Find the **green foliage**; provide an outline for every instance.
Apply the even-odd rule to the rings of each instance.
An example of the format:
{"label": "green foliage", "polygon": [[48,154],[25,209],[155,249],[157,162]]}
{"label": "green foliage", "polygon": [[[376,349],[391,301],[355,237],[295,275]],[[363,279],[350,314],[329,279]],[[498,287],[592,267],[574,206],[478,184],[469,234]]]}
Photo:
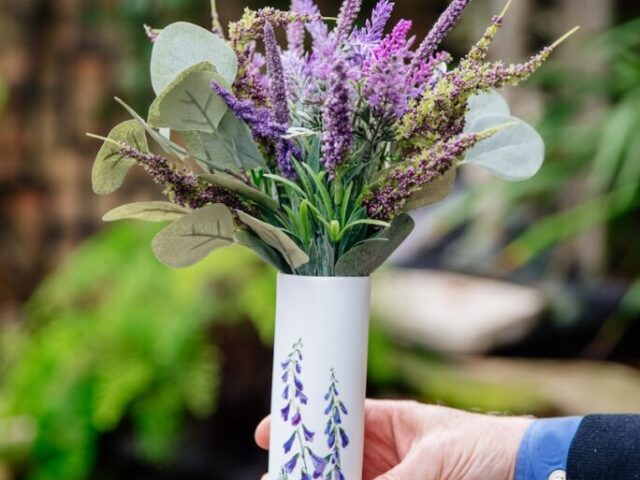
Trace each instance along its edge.
{"label": "green foliage", "polygon": [[476,145],[467,152],[464,160],[459,165],[468,164],[483,167],[498,177],[511,181],[520,181],[530,179],[539,171],[543,163],[545,155],[545,148],[544,141],[536,130],[525,122],[511,115],[509,105],[501,95],[494,91],[473,96],[469,100],[469,109],[467,113],[465,131],[471,133],[480,133],[492,128],[503,127],[494,135]]}
{"label": "green foliage", "polygon": [[[95,460],[99,435],[115,428],[127,417],[135,430],[137,454],[157,463],[170,462],[185,415],[206,416],[214,410],[219,381],[219,361],[214,342],[209,338],[208,327],[214,322],[251,319],[266,340],[271,337],[274,312],[274,272],[241,249],[231,247],[190,269],[168,270],[156,261],[148,248],[149,239],[158,227],[121,224],[92,239],[79,249],[60,270],[47,279],[27,304],[27,323],[7,329],[1,336],[0,419],[27,419],[35,425],[35,436],[29,448],[29,460],[25,466],[28,480],[79,480],[87,477]],[[14,450],[0,450],[2,461],[12,465],[21,464],[22,454]]]}
{"label": "green foliage", "polygon": [[232,212],[223,204],[213,204],[196,210],[172,223],[155,236],[152,242],[152,248],[157,258],[167,266],[176,267],[183,267],[191,265],[204,258],[213,251],[219,248],[230,245],[234,242],[233,236],[235,227]]}
{"label": "green foliage", "polygon": [[414,221],[408,214],[403,214],[394,218],[390,226],[380,232],[376,237],[365,240],[357,245],[340,258],[336,263],[336,274],[340,276],[365,276],[369,275],[379,268],[396,249],[408,236],[414,228]]}
{"label": "green foliage", "polygon": [[118,125],[112,129],[97,155],[92,170],[92,184],[94,192],[101,194],[105,194],[110,193],[118,189],[122,184],[128,171],[136,162],[120,153],[120,143],[128,144],[133,146],[140,151],[144,152],[148,151],[148,143],[142,127],[134,120],[128,120]]}
{"label": "green foliage", "polygon": [[106,213],[103,217],[103,221],[112,221],[132,219],[133,220],[140,220],[152,222],[162,222],[178,220],[190,212],[192,210],[170,202],[156,201],[148,201],[146,202],[137,202],[120,206]]}
{"label": "green foliage", "polygon": [[150,68],[152,84],[155,92],[159,94],[168,86],[185,70],[197,64],[204,62],[210,63],[224,79],[227,84],[233,84],[238,70],[238,62],[235,54],[227,42],[211,32],[197,25],[185,22],[176,22],[162,29],[153,45]]}
{"label": "green foliage", "polygon": [[149,125],[155,128],[169,128],[177,130],[192,130],[212,133],[216,131],[221,120],[227,110],[227,106],[222,99],[215,95],[210,86],[213,81],[219,82],[223,80],[210,63],[204,62],[192,66],[184,71],[169,84],[156,99],[149,108]]}

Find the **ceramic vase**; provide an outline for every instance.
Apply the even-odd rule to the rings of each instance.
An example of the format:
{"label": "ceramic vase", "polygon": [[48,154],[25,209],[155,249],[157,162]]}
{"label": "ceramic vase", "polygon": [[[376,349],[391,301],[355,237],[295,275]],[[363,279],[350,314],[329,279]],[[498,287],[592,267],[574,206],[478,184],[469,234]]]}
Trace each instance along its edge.
{"label": "ceramic vase", "polygon": [[370,302],[370,277],[313,277],[278,274],[271,415],[271,437],[269,461],[269,479],[274,480],[360,480],[362,476],[364,424],[364,411]]}

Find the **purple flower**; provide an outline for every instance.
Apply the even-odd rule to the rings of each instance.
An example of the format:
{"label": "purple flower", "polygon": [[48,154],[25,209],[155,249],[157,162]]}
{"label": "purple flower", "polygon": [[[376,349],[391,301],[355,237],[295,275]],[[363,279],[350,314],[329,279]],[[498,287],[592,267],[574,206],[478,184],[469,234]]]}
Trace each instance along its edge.
{"label": "purple flower", "polygon": [[270,83],[270,98],[274,112],[275,120],[281,124],[288,125],[289,121],[289,111],[287,101],[285,83],[281,58],[277,43],[273,27],[270,22],[266,22],[264,28],[264,39],[267,67]]}
{"label": "purple flower", "polygon": [[284,389],[282,394],[282,398],[286,400],[288,400],[289,396],[289,387],[287,384]]}
{"label": "purple flower", "polygon": [[[270,22],[266,22],[264,28],[264,39],[267,65],[267,69],[270,81],[270,97],[275,119],[278,124],[285,126],[285,130],[289,125],[289,110],[287,100],[286,87],[283,66],[273,27]],[[294,143],[281,138],[276,142],[276,154],[278,166],[281,173],[286,177],[292,179],[296,177],[295,171],[291,161],[291,157],[300,157],[300,151]]]}
{"label": "purple flower", "polygon": [[285,442],[284,447],[285,454],[289,453],[292,447],[296,437],[296,433],[294,432],[289,439]]}
{"label": "purple flower", "polygon": [[302,419],[300,411],[298,410],[291,420],[291,424],[294,426],[298,426],[301,423]]}
{"label": "purple flower", "polygon": [[294,376],[294,384],[297,390],[300,391],[304,390],[304,386],[303,385],[297,376]]}
{"label": "purple flower", "polygon": [[353,36],[355,40],[363,43],[374,44],[380,41],[382,38],[384,30],[392,14],[394,4],[388,0],[380,0],[373,9],[371,17],[366,23],[364,29],[355,31]]}
{"label": "purple flower", "polygon": [[328,443],[329,448],[333,448],[336,439],[336,435],[334,431],[331,431],[328,436],[327,445]]}
{"label": "purple flower", "polygon": [[296,467],[298,459],[300,455],[296,454],[286,463],[284,468],[288,473],[292,473]]}
{"label": "purple flower", "polygon": [[301,474],[301,480],[311,480],[311,479],[310,475],[306,472],[303,471]]}
{"label": "purple flower", "polygon": [[334,408],[333,411],[333,420],[335,424],[341,424],[342,422],[339,410],[336,408]]}
{"label": "purple flower", "polygon": [[362,0],[344,0],[341,7],[337,22],[336,31],[336,43],[340,44],[343,39],[346,38],[351,30],[361,8]]}
{"label": "purple flower", "polygon": [[174,203],[194,209],[200,208],[208,204],[220,203],[235,209],[247,210],[237,196],[231,192],[208,184],[186,169],[179,169],[162,156],[150,153],[144,153],[129,145],[123,145],[119,150],[119,154],[133,160],[149,174],[155,183],[164,187],[164,194]]}
{"label": "purple flower", "polygon": [[316,479],[320,477],[324,472],[326,468],[327,464],[326,460],[320,457],[315,455],[310,449],[309,452],[312,461],[314,473],[313,471],[313,478]]}
{"label": "purple flower", "polygon": [[458,22],[467,6],[471,0],[452,0],[448,7],[438,20],[416,51],[412,64],[412,68],[416,68],[421,60],[426,61],[435,53],[437,48],[444,38],[449,32]]}
{"label": "purple flower", "polygon": [[339,401],[339,406],[344,415],[348,415],[348,411],[346,407],[342,401]]}
{"label": "purple flower", "polygon": [[291,405],[290,402],[287,406],[282,409],[281,410],[281,415],[283,419],[285,422],[288,421],[289,416],[290,412]]}
{"label": "purple flower", "polygon": [[330,91],[324,107],[323,114],[322,162],[328,172],[333,175],[337,166],[342,163],[352,145],[353,139],[353,132],[351,120],[352,113],[351,98],[344,62],[338,60],[333,67],[333,75],[331,76]]}
{"label": "purple flower", "polygon": [[305,393],[297,389],[296,394],[296,398],[297,396],[300,400],[300,403],[304,405],[306,405],[308,402],[308,398]]}
{"label": "purple flower", "polygon": [[247,123],[255,139],[260,141],[267,142],[279,141],[286,131],[287,127],[277,122],[269,110],[263,107],[256,107],[252,101],[238,99],[228,90],[216,82],[211,83],[212,90],[221,97],[235,116]]}
{"label": "purple flower", "polygon": [[344,429],[340,428],[339,431],[341,439],[342,447],[345,448],[349,445],[349,439]]}
{"label": "purple flower", "polygon": [[494,134],[498,130],[479,133],[458,135],[447,141],[442,141],[431,148],[419,152],[405,162],[403,166],[392,170],[384,179],[376,190],[366,197],[363,203],[370,218],[386,219],[391,218],[400,212],[411,195],[444,174],[458,157],[481,140]]}
{"label": "purple flower", "polygon": [[315,434],[315,433],[308,430],[306,426],[304,424],[302,425],[303,429],[303,434],[306,441],[312,442],[314,438]]}

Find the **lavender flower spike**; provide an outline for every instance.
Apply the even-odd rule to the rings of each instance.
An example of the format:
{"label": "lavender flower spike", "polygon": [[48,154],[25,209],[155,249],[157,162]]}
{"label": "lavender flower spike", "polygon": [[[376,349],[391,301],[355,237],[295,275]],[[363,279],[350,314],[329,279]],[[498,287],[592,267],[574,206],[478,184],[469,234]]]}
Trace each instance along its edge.
{"label": "lavender flower spike", "polygon": [[412,63],[412,69],[417,67],[421,61],[428,61],[431,56],[435,53],[437,48],[444,38],[453,28],[457,24],[466,8],[471,0],[452,0],[449,6],[440,17],[416,51]]}
{"label": "lavender flower spike", "polygon": [[352,28],[355,21],[360,11],[362,3],[362,0],[344,0],[338,17],[336,29],[336,43],[340,44],[340,41],[347,37]]}
{"label": "lavender flower spike", "polygon": [[330,92],[324,108],[323,117],[322,161],[329,174],[333,175],[337,166],[341,163],[351,146],[353,138],[351,118],[350,94],[346,69],[343,61],[339,60],[334,65],[330,81]]}
{"label": "lavender flower spike", "polygon": [[[295,52],[299,56],[304,55],[304,44],[305,28],[303,23],[299,22],[292,22],[287,28],[287,38],[289,51]],[[291,0],[291,12],[302,13],[302,6],[300,0]]]}
{"label": "lavender flower spike", "polygon": [[287,102],[286,91],[282,62],[273,27],[270,22],[266,22],[264,28],[264,39],[267,67],[270,83],[270,98],[274,112],[275,119],[280,123],[288,125],[289,121],[289,111]]}
{"label": "lavender flower spike", "polygon": [[[273,27],[270,22],[266,22],[264,28],[264,39],[267,67],[270,83],[270,96],[271,102],[274,112],[275,121],[286,128],[289,126],[289,110],[287,100],[286,87],[283,66]],[[276,147],[276,154],[278,166],[281,173],[288,178],[295,178],[295,170],[291,161],[291,155],[295,156],[298,152],[296,146],[284,139],[280,138],[277,142]]]}

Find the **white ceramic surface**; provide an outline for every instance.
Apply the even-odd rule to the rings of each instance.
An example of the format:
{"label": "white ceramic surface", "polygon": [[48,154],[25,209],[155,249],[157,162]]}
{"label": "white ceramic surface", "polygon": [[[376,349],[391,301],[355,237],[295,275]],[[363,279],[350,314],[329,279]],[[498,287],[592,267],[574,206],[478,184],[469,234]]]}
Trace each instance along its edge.
{"label": "white ceramic surface", "polygon": [[269,464],[269,478],[273,480],[304,480],[318,478],[325,480],[361,480],[362,468],[367,353],[369,325],[370,283],[369,277],[306,277],[280,274],[278,278],[276,324],[272,396],[271,446]]}

